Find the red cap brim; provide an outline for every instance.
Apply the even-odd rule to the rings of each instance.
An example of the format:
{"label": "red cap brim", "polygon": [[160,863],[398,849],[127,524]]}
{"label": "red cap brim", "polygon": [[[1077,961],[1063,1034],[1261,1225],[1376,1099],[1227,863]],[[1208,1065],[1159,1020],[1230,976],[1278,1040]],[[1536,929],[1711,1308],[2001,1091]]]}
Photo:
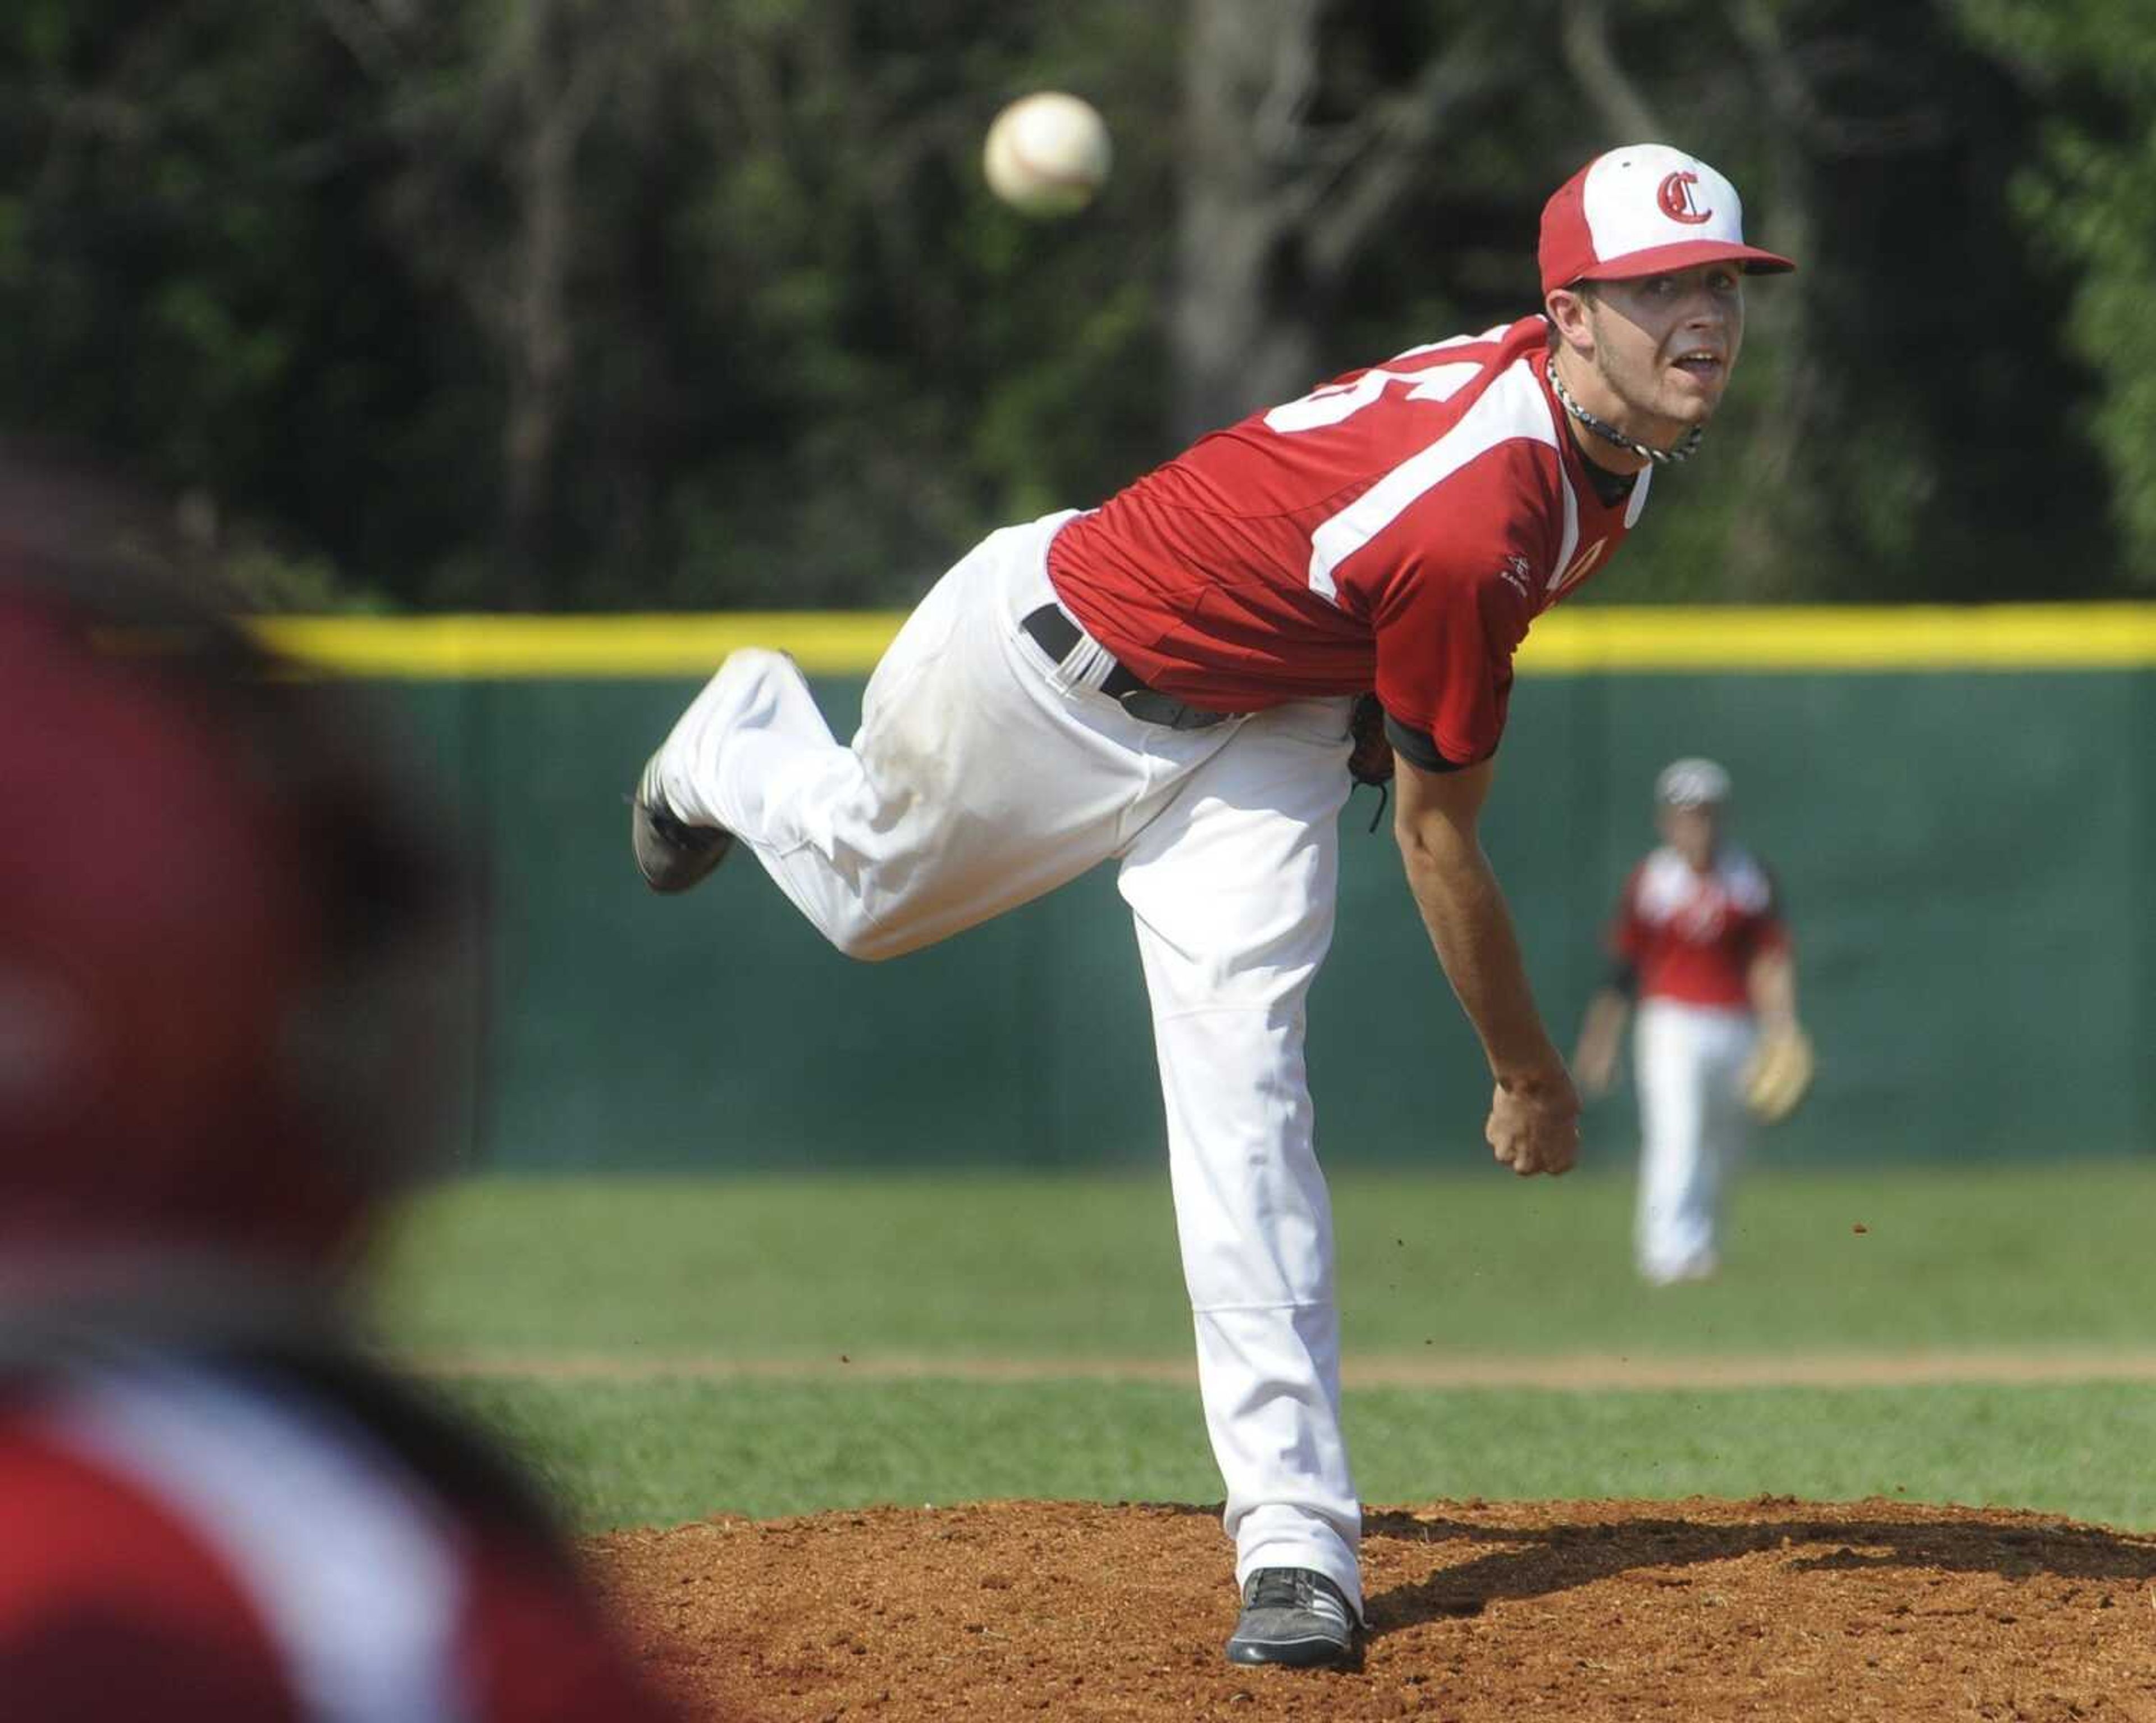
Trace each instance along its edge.
{"label": "red cap brim", "polygon": [[1717,261],[1732,261],[1741,264],[1747,274],[1792,272],[1798,267],[1793,260],[1758,248],[1717,240],[1693,240],[1630,252],[1605,263],[1592,265],[1571,279],[1603,280],[1631,279],[1671,272]]}

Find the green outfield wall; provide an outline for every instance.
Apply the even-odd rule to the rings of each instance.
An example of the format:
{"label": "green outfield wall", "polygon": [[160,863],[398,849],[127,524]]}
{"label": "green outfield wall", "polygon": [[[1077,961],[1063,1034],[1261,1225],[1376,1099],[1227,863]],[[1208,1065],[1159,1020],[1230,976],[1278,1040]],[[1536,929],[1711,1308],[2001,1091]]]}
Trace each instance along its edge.
{"label": "green outfield wall", "polygon": [[[1486,834],[1560,1042],[1603,972],[1599,931],[1623,874],[1651,841],[1647,791],[1656,769],[1676,753],[1710,753],[1733,773],[1736,832],[1774,865],[1787,896],[1823,1072],[1812,1102],[1758,1151],[1787,1161],[2137,1153],[2156,1148],[2156,605],[1889,611],[1588,609],[1544,619],[1525,654]],[[1162,1131],[1137,953],[1108,869],[947,945],[879,966],[853,964],[823,945],[745,856],[686,899],[649,897],[627,856],[625,789],[706,671],[732,645],[752,640],[795,651],[842,735],[854,723],[865,674],[896,617],[795,615],[283,621],[264,630],[302,656],[385,685],[483,845],[496,914],[493,977],[470,1160],[501,1168],[721,1169],[983,1163],[1044,1167],[1157,1160]],[[1333,955],[1312,996],[1309,1060],[1327,1160],[1475,1162],[1487,1077],[1419,926],[1373,793],[1358,790],[1342,816],[1342,905]],[[1617,1164],[1636,1144],[1630,1088],[1590,1114],[1589,1155]]]}

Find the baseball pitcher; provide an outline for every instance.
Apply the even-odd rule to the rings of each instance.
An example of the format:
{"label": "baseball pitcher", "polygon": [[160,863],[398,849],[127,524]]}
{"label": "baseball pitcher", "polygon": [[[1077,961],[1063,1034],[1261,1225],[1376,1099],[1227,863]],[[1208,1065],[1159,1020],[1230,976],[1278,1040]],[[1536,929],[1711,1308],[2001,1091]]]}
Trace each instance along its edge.
{"label": "baseball pitcher", "polygon": [[1358,1654],[1360,1510],[1341,1429],[1332,1237],[1304,1060],[1304,1002],[1333,934],[1338,814],[1350,790],[1351,714],[1369,693],[1396,759],[1394,826],[1409,886],[1441,964],[1485,1048],[1493,1084],[1484,1132],[1496,1160],[1521,1175],[1564,1172],[1577,1154],[1578,1099],[1531,994],[1509,910],[1476,836],[1513,688],[1513,656],[1535,617],[1604,567],[1642,517],[1655,471],[1690,455],[1726,391],[1743,337],[1745,275],[1794,265],[1744,242],[1738,193],[1713,167],[1668,147],[1640,144],[1597,157],[1549,199],[1541,224],[1542,315],[1418,347],[1219,430],[1098,506],[997,531],[952,567],[909,619],[871,676],[851,744],[834,739],[795,665],[770,651],[731,655],[646,764],[633,800],[634,850],[654,890],[685,890],[740,843],[838,949],[869,960],[892,958],[952,935],[1111,860],[1134,920],[1155,1029],[1173,1196],[1209,1432],[1224,1478],[1243,1611],[1227,1654],[1240,1663],[1342,1664]]}

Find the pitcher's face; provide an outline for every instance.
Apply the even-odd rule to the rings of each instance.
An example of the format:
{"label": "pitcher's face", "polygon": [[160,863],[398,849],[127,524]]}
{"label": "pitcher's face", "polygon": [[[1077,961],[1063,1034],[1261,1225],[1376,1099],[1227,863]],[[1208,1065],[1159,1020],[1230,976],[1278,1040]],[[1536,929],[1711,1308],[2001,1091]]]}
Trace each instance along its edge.
{"label": "pitcher's face", "polygon": [[1710,420],[1721,402],[1741,347],[1744,320],[1742,271],[1733,264],[1717,262],[1668,274],[1599,282],[1584,300],[1586,321],[1593,339],[1592,363],[1599,378],[1621,407],[1615,423],[1643,441],[1661,445]]}

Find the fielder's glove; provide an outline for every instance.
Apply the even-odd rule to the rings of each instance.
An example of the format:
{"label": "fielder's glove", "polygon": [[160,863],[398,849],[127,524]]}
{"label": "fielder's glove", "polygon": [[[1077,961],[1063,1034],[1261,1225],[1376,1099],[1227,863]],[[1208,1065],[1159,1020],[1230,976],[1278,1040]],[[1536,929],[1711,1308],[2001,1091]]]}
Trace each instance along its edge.
{"label": "fielder's glove", "polygon": [[1385,734],[1385,713],[1375,693],[1366,693],[1358,697],[1351,715],[1350,731],[1353,744],[1348,766],[1356,784],[1383,787],[1390,784],[1395,774],[1394,750]]}
{"label": "fielder's glove", "polygon": [[1811,1042],[1801,1028],[1792,1025],[1763,1033],[1742,1076],[1742,1089],[1746,1105],[1758,1120],[1768,1124],[1780,1122],[1793,1112],[1810,1089],[1816,1065]]}

